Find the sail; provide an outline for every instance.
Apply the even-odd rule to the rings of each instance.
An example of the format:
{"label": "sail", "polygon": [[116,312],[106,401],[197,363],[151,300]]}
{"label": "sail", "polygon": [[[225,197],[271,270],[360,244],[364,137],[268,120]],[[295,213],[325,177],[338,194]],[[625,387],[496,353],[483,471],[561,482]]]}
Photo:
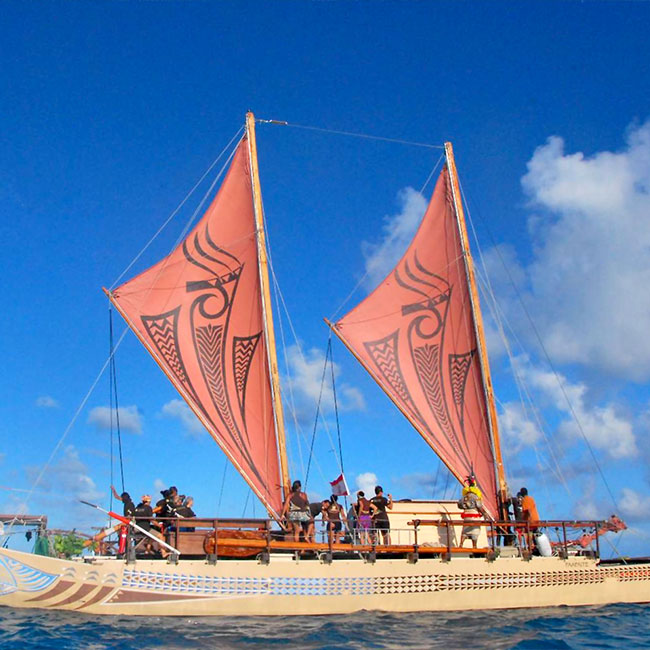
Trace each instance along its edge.
{"label": "sail", "polygon": [[484,505],[491,516],[497,518],[496,484],[487,410],[468,283],[448,170],[444,168],[438,180],[431,201],[415,237],[401,260],[381,284],[361,303],[333,325],[335,331],[457,478],[461,481],[472,472],[484,495]]}
{"label": "sail", "polygon": [[167,257],[108,295],[182,396],[270,512],[277,517],[282,507],[282,493],[262,309],[255,220],[248,143],[245,137],[240,143],[219,192],[199,222],[182,243]]}

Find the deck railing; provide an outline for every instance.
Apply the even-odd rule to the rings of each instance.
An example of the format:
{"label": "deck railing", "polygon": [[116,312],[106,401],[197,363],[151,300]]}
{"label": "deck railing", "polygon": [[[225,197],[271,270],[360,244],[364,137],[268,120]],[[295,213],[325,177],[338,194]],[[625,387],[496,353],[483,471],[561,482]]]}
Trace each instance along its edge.
{"label": "deck railing", "polygon": [[[552,542],[553,554],[566,559],[571,555],[588,554],[600,558],[599,529],[606,522],[592,521],[551,521],[527,522],[501,521],[451,519],[447,516],[433,519],[414,519],[408,522],[408,528],[390,528],[390,544],[384,544],[381,530],[344,530],[344,541],[338,542],[326,529],[316,530],[310,540],[302,534],[299,541],[293,540],[293,534],[274,526],[273,521],[266,519],[158,518],[149,520],[165,526],[164,539],[184,556],[205,557],[211,562],[228,557],[257,557],[260,562],[268,562],[274,553],[294,553],[296,558],[319,557],[321,561],[330,562],[336,557],[362,557],[367,561],[373,561],[379,556],[405,557],[410,561],[417,561],[419,556],[438,557],[448,561],[456,556],[468,554],[492,560],[504,553],[506,548],[516,549],[516,554],[529,560],[535,548],[535,532],[542,529],[555,534],[557,541]],[[464,526],[487,528],[487,546],[475,548],[470,545],[459,546],[456,538],[457,530]],[[595,531],[595,549],[584,549],[574,540],[570,540],[570,530]],[[437,526],[440,543],[423,542],[421,527]],[[127,548],[134,549],[137,542],[139,547],[147,542],[133,535]],[[209,553],[205,551],[204,544],[207,537],[213,540]],[[135,558],[135,550],[130,550],[126,555],[132,562]],[[137,519],[140,525],[148,519]]]}

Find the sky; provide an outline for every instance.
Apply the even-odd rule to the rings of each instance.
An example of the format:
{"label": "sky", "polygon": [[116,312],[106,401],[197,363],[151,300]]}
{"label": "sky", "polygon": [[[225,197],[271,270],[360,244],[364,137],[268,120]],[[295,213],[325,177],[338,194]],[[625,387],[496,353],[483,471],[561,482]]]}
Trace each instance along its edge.
{"label": "sky", "polygon": [[[426,206],[440,162],[440,149],[333,133],[347,132],[432,145],[453,141],[476,257],[508,479],[513,493],[526,484],[545,518],[594,518],[619,513],[631,529],[610,540],[621,553],[648,555],[649,538],[650,320],[650,110],[647,91],[649,3],[616,1],[307,1],[231,2],[225,1],[3,2],[0,23],[0,178],[3,308],[0,329],[3,370],[0,381],[0,512],[48,513],[51,526],[86,528],[104,523],[79,498],[109,506],[111,481],[121,490],[119,454],[110,426],[109,378],[104,369],[109,351],[109,307],[101,289],[143,270],[168,253],[209,185],[205,181],[156,239],[138,256],[241,127],[248,109],[259,118],[287,121],[291,126],[258,124],[259,163],[273,272],[288,314],[276,310],[280,364],[287,407],[291,475],[304,481],[329,332],[321,319],[344,313],[372,289],[405,249]],[[195,497],[196,511],[203,516],[263,516],[263,509],[133,336],[125,334],[116,355],[125,488],[136,498],[174,484]],[[378,481],[396,498],[457,498],[458,488],[432,452],[338,342],[333,344],[343,463],[350,488],[371,487]],[[324,496],[340,471],[331,385],[324,388],[307,490],[313,499]],[[121,338],[125,325],[114,317],[114,340]]]}

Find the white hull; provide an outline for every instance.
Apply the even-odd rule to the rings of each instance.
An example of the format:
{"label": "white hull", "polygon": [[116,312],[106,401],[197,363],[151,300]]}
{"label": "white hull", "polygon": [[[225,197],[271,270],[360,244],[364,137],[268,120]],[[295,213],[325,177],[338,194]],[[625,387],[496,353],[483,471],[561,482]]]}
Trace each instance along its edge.
{"label": "white hull", "polygon": [[650,602],[650,563],[630,565],[600,566],[595,559],[578,557],[567,559],[534,557],[530,562],[517,558],[500,558],[492,562],[476,558],[455,558],[448,563],[438,559],[421,559],[413,565],[404,559],[379,559],[373,564],[358,560],[335,560],[329,565],[316,560],[294,560],[289,556],[273,556],[268,566],[253,560],[236,561],[220,560],[215,566],[199,560],[182,560],[176,565],[160,560],[140,560],[128,565],[122,560],[98,558],[92,563],[54,559],[0,548],[0,604],[5,606],[81,611],[93,614],[158,616],[332,614],[346,614],[365,609],[398,612],[468,610]]}

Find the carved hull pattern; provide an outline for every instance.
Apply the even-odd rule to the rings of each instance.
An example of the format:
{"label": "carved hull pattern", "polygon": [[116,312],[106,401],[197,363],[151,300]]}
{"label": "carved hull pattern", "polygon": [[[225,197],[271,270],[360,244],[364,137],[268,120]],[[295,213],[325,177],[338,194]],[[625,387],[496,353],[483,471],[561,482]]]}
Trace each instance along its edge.
{"label": "carved hull pattern", "polygon": [[[650,601],[650,563],[602,567],[589,558],[535,558],[528,562],[518,559],[498,559],[491,563],[480,559],[458,558],[448,562],[435,559],[422,559],[416,564],[392,560],[379,560],[374,564],[356,560],[336,560],[330,565],[318,561],[278,562],[262,565],[254,560],[236,560],[209,565],[202,561],[182,561],[173,566],[161,560],[139,561],[130,566],[119,560],[98,558],[95,564],[58,560],[0,549],[0,560],[11,567],[11,581],[21,585],[12,591],[0,590],[0,605],[81,611],[93,614],[170,615],[268,615],[349,613],[365,609],[379,609],[387,611],[438,611],[579,605]],[[31,575],[38,585],[37,592],[14,577],[19,572]],[[9,578],[3,576],[0,586]]]}

